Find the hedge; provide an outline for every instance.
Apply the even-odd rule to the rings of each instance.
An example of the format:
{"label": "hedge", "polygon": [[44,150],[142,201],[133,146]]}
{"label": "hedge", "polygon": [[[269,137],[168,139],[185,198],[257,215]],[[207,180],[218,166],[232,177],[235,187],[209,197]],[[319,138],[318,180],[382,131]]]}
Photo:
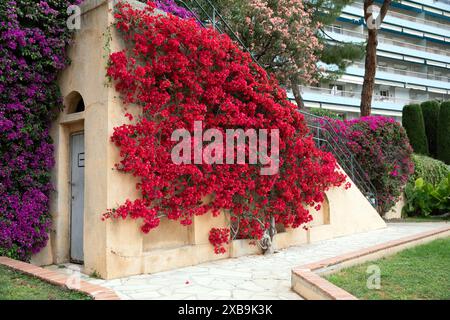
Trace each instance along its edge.
{"label": "hedge", "polygon": [[450,101],[446,101],[441,104],[438,126],[437,143],[438,143],[437,154],[438,159],[446,163],[446,164],[450,164]]}
{"label": "hedge", "polygon": [[326,117],[334,119],[338,119],[343,120],[343,114],[340,114],[327,109],[319,108],[312,108],[307,111],[308,112],[314,115],[322,117]]}
{"label": "hedge", "polygon": [[416,104],[412,104],[404,106],[402,114],[402,124],[406,131],[411,145],[414,151],[419,154],[427,155],[429,154],[428,147],[427,137],[426,137],[424,120],[421,109],[420,105]]}
{"label": "hedge", "polygon": [[437,131],[439,116],[440,106],[439,102],[435,101],[426,101],[421,104],[422,113],[424,118],[425,130],[428,142],[429,152],[432,157],[436,158],[437,154]]}
{"label": "hedge", "polygon": [[413,156],[414,168],[415,166],[414,174],[410,178],[410,182],[413,183],[419,178],[423,178],[425,182],[432,184],[433,186],[437,186],[441,181],[447,177],[450,172],[450,167],[443,162],[423,155],[414,154]]}

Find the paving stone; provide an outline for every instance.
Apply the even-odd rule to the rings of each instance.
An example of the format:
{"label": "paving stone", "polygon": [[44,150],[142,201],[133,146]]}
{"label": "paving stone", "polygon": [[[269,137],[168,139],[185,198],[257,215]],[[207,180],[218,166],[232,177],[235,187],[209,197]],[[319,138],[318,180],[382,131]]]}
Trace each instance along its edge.
{"label": "paving stone", "polygon": [[233,295],[232,294],[230,290],[214,290],[209,293],[210,295],[221,298],[229,298]]}
{"label": "paving stone", "polygon": [[[333,257],[405,237],[442,227],[446,223],[389,223],[387,228],[358,234],[331,239],[281,250],[277,253],[268,256],[258,255],[220,260],[154,274],[141,275],[112,280],[103,280],[95,279],[83,274],[82,278],[91,283],[113,288],[122,299],[170,299],[183,300],[205,299],[209,300],[220,299],[262,299],[271,300],[278,299],[301,300],[301,297],[291,290],[290,276],[292,268],[301,265]],[[73,274],[72,269],[79,267],[66,263],[63,268],[56,266],[50,266],[46,268],[60,273]]]}

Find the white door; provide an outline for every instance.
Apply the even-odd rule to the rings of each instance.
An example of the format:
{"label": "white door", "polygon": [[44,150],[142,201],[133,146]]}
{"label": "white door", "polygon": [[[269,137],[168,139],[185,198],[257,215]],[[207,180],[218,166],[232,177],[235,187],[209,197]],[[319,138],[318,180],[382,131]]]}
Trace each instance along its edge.
{"label": "white door", "polygon": [[70,251],[70,255],[71,261],[81,263],[84,261],[83,246],[83,235],[84,213],[84,165],[85,161],[84,146],[84,133],[80,132],[72,135],[71,138],[71,219],[70,238],[71,242]]}

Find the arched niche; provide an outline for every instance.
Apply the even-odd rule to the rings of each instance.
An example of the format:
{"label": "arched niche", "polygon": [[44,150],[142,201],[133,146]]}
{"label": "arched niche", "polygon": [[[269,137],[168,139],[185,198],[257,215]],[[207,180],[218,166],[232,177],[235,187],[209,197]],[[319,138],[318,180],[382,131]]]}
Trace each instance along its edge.
{"label": "arched niche", "polygon": [[70,114],[82,112],[85,110],[85,104],[83,99],[81,95],[78,91],[74,91],[72,92],[66,96],[64,103],[65,107],[65,112],[66,114]]}

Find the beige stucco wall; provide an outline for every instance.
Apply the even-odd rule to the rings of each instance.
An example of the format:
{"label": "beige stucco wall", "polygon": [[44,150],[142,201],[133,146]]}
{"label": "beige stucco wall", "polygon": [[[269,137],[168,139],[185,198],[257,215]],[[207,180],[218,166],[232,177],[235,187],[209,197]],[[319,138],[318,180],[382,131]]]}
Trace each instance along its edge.
{"label": "beige stucco wall", "polygon": [[389,211],[384,214],[383,218],[387,220],[397,219],[401,219],[402,217],[402,212],[403,208],[405,205],[405,196],[403,192],[400,198],[396,203],[394,207]]}
{"label": "beige stucco wall", "polygon": [[[135,187],[137,181],[130,175],[115,171],[114,166],[120,159],[118,149],[110,141],[114,128],[126,121],[124,107],[115,90],[106,84],[106,65],[108,54],[124,47],[117,32],[108,28],[113,21],[112,10],[115,0],[92,0],[83,5],[81,29],[74,33],[74,43],[67,52],[72,63],[59,77],[60,88],[65,100],[65,109],[56,120],[51,133],[55,143],[56,166],[51,176],[56,189],[51,200],[51,209],[53,225],[48,246],[40,253],[33,257],[33,263],[41,265],[68,262],[70,246],[70,191],[69,142],[70,133],[84,130],[85,136],[84,266],[84,271],[88,274],[95,273],[107,279],[144,273],[152,273],[224,258],[262,253],[258,246],[250,245],[248,240],[239,240],[231,242],[225,255],[216,255],[208,239],[209,230],[213,227],[226,227],[229,223],[226,213],[216,217],[209,214],[194,218],[193,224],[188,227],[180,226],[178,222],[163,220],[160,227],[146,235],[139,231],[140,221],[124,220],[101,220],[102,214],[109,208],[115,208],[127,199],[136,199],[139,195]],[[274,245],[277,250],[327,238],[384,227],[384,222],[355,187],[345,192],[343,188],[335,188],[327,192],[328,201],[319,212],[313,212],[315,218],[308,231],[302,228],[290,229],[275,236]],[[85,111],[73,114],[68,113],[74,91],[80,93],[85,103]],[[129,105],[127,112],[138,112]],[[106,47],[108,34],[113,37]]]}
{"label": "beige stucco wall", "polygon": [[308,242],[313,242],[351,234],[369,231],[386,227],[385,223],[378,213],[371,205],[352,181],[348,178],[351,183],[351,187],[345,191],[343,187],[337,188],[333,188],[326,192],[329,208],[329,224],[317,225],[311,224],[308,233]]}

